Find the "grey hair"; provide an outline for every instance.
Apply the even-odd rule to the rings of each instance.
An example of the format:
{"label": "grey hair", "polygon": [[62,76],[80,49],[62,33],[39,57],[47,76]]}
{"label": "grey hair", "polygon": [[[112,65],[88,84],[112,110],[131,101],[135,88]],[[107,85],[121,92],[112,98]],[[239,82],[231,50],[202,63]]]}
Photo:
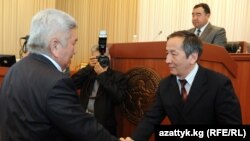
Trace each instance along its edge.
{"label": "grey hair", "polygon": [[28,51],[32,53],[38,53],[51,54],[48,50],[49,43],[51,39],[56,38],[61,42],[64,47],[66,46],[67,42],[67,41],[70,37],[70,30],[77,28],[77,24],[74,18],[68,14],[62,11],[54,9],[48,9],[41,11],[34,16],[31,23],[30,31],[29,35],[30,35],[28,40],[27,47]]}
{"label": "grey hair", "polygon": [[193,53],[195,52],[198,53],[198,59],[199,59],[202,53],[202,42],[200,38],[195,35],[195,34],[188,31],[184,31],[184,30],[182,31],[177,31],[173,33],[168,36],[167,41],[171,38],[176,37],[180,37],[184,38],[183,45],[183,49],[185,53],[187,58]]}

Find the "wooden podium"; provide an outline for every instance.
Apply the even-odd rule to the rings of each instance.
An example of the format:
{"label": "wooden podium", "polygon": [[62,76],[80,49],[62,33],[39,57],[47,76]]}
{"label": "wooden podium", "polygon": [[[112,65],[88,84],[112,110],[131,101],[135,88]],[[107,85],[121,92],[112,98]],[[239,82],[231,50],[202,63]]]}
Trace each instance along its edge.
{"label": "wooden podium", "polygon": [[5,75],[8,71],[9,68],[7,67],[0,67],[0,87],[1,85]]}
{"label": "wooden podium", "polygon": [[[235,90],[240,101],[242,113],[243,120],[243,124],[250,124],[250,105],[249,107],[250,99],[250,91],[248,88],[250,85],[250,54],[229,54],[224,47],[222,48],[215,45],[209,44],[204,43],[203,48],[203,53],[200,60],[199,64],[203,66],[222,73],[227,76],[231,79]],[[149,68],[155,71],[162,78],[169,75],[169,71],[166,62],[165,64],[166,54],[165,48],[167,43],[165,42],[148,42],[126,43],[116,43],[110,45],[111,63],[113,69],[126,73],[134,68],[140,67]],[[123,113],[118,113],[118,117],[119,123],[118,127],[120,136],[130,136],[137,124],[132,123],[125,117]],[[169,121],[167,119],[163,121],[163,124],[169,124]],[[154,140],[152,136],[150,140]]]}

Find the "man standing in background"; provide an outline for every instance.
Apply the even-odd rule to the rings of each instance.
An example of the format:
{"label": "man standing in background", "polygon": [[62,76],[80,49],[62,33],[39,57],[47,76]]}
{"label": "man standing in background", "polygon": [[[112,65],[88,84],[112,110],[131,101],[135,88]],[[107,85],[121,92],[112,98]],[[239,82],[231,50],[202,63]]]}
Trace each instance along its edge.
{"label": "man standing in background", "polygon": [[201,3],[194,6],[192,14],[192,22],[194,26],[194,28],[187,30],[190,32],[194,33],[199,37],[200,37],[202,41],[212,44],[215,44],[224,47],[226,44],[227,43],[226,32],[224,28],[218,27],[213,25],[209,22],[210,14],[210,10],[209,6],[205,3]]}

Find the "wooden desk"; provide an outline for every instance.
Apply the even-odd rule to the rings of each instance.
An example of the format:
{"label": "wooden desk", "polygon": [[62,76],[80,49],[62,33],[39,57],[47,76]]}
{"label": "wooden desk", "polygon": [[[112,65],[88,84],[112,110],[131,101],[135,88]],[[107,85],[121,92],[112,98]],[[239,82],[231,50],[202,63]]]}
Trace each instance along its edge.
{"label": "wooden desk", "polygon": [[0,67],[0,87],[1,85],[5,75],[7,72],[9,68],[7,67]]}
{"label": "wooden desk", "polygon": [[237,77],[235,78],[229,78],[231,79],[234,86],[234,88],[239,98],[241,106],[243,119],[243,124],[250,124],[250,87],[250,54],[230,54],[230,55],[236,62],[238,66],[237,75]]}

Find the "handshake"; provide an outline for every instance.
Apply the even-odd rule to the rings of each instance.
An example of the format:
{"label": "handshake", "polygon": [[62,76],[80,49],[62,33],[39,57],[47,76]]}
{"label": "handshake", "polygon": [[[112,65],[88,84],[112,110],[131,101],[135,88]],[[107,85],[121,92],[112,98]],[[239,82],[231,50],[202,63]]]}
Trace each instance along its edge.
{"label": "handshake", "polygon": [[121,141],[134,141],[131,137],[127,137],[125,138],[121,137],[120,140]]}

